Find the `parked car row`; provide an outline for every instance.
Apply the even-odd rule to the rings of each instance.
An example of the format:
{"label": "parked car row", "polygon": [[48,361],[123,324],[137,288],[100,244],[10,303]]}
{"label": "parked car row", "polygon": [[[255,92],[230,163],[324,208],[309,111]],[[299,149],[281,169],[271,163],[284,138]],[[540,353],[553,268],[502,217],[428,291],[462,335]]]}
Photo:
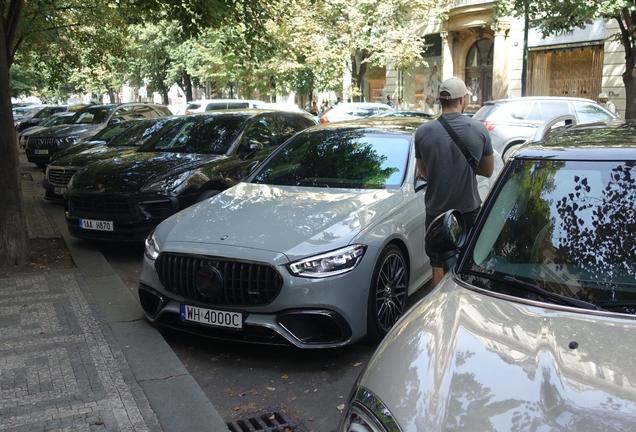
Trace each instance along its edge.
{"label": "parked car row", "polygon": [[[631,430],[636,424],[630,341],[634,342],[636,291],[636,123],[617,120],[589,101],[527,98],[486,104],[474,118],[492,120],[491,136],[511,118],[535,132],[518,144],[495,146],[506,151],[506,165],[495,148],[496,170],[491,179],[479,178],[479,193],[485,201],[474,228],[467,233],[459,213],[452,211],[438,218],[428,230],[424,225],[426,181],[417,175],[413,142],[415,129],[432,117],[387,115],[318,125],[313,117],[298,111],[245,109],[115,122],[103,129],[108,133],[53,155],[46,174],[47,198],[63,198],[69,232],[78,238],[117,241],[146,241],[138,292],[145,317],[150,323],[210,337],[311,349],[340,347],[365,339],[381,343],[355,383],[346,404],[340,431],[419,431],[424,424],[434,430],[471,425],[484,430],[542,429]],[[431,269],[424,250],[424,235],[440,235],[440,252],[448,252],[447,274],[437,287],[407,312],[405,300],[431,278]]]}

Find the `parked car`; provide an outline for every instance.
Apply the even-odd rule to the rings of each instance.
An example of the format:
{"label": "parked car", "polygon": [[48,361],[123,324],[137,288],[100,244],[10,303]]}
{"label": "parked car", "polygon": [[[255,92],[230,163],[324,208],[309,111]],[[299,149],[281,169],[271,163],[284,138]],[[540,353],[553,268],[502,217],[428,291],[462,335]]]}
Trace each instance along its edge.
{"label": "parked car", "polygon": [[68,184],[65,194],[66,204],[66,219],[70,234],[80,238],[123,241],[143,241],[154,227],[164,219],[197,202],[204,200],[241,181],[261,161],[281,144],[297,132],[316,124],[312,117],[298,113],[248,109],[235,111],[227,110],[180,117],[158,136],[147,142],[136,151],[111,159],[92,163],[77,171]]}
{"label": "parked car", "polygon": [[32,126],[21,131],[18,135],[18,139],[20,147],[24,149],[26,148],[26,144],[30,135],[43,129],[49,127],[62,125],[66,123],[74,114],[74,112],[70,112],[61,112],[53,114],[43,121],[36,126]]}
{"label": "parked car", "polygon": [[370,117],[371,116],[389,111],[393,111],[395,110],[388,105],[380,103],[373,103],[358,102],[354,103],[340,103],[328,109],[320,115],[319,120],[320,123],[325,123],[352,120]]}
{"label": "parked car", "polygon": [[542,138],[544,132],[511,157],[483,206],[473,231],[467,234],[457,213],[452,211],[435,221],[427,235],[448,239],[447,247],[440,243],[439,252],[461,250],[456,263],[432,292],[413,306],[381,343],[354,384],[339,431],[390,431],[453,430],[508,431],[521,430],[636,431],[636,358],[631,354],[636,343],[636,194],[636,123],[611,121],[607,123],[559,128]]}
{"label": "parked car", "polygon": [[33,116],[27,119],[16,122],[16,129],[19,133],[28,128],[39,125],[56,113],[68,112],[75,113],[87,105],[78,104],[76,105],[53,105],[44,107]]}
{"label": "parked car", "polygon": [[[417,176],[413,140],[420,118],[366,119],[365,120],[317,126],[301,132],[276,151],[245,181],[164,221],[148,238],[140,279],[139,296],[146,317],[151,323],[218,338],[310,348],[327,348],[343,346],[363,339],[380,340],[404,312],[406,298],[431,278],[431,269],[424,250],[424,196],[427,183]],[[481,178],[480,191],[484,196],[492,180]],[[498,157],[497,170],[504,165]]]}
{"label": "parked car", "polygon": [[[43,181],[43,186],[45,190],[45,199],[53,201],[63,202],[65,189],[69,181],[78,169],[96,161],[119,157],[128,152],[134,151],[162,131],[176,120],[175,116],[161,118],[129,120],[112,125],[104,129],[90,141],[76,145],[56,154],[47,167]],[[74,151],[79,147],[82,151]],[[68,153],[62,157],[61,153]]]}
{"label": "parked car", "polygon": [[23,121],[32,117],[45,107],[48,105],[42,104],[31,104],[29,105],[13,107],[12,110],[14,122],[14,126],[18,127],[17,126],[18,122]]}
{"label": "parked car", "polygon": [[490,132],[493,148],[502,154],[505,161],[511,153],[528,139],[533,137],[539,127],[543,122],[556,116],[568,114],[573,114],[579,124],[618,119],[618,117],[597,103],[589,99],[564,97],[521,97],[485,102],[473,117],[483,122]]}
{"label": "parked car", "polygon": [[435,114],[429,113],[424,111],[414,110],[388,110],[379,114],[375,114],[371,117],[415,117],[430,118],[435,117]]}
{"label": "parked car", "polygon": [[28,161],[43,169],[48,165],[50,158],[54,153],[64,148],[72,146],[81,140],[86,139],[94,135],[109,124],[131,119],[164,117],[173,115],[164,105],[145,103],[123,103],[121,104],[91,105],[79,110],[71,120],[63,127],[48,128],[35,133],[30,136],[26,147],[26,153]]}
{"label": "parked car", "polygon": [[255,108],[264,102],[256,100],[228,99],[205,99],[191,102],[185,110],[185,114],[191,114],[217,110],[230,109],[236,109]]}

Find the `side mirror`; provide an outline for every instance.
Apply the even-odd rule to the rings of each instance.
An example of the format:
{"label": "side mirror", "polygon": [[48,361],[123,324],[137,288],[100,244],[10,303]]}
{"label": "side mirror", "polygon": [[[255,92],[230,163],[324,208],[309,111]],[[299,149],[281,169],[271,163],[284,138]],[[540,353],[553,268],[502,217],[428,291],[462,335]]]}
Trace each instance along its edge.
{"label": "side mirror", "polygon": [[263,144],[255,141],[250,140],[249,142],[248,140],[250,150],[253,151],[259,151],[263,149]]}
{"label": "side mirror", "polygon": [[467,231],[465,221],[461,213],[456,210],[450,210],[434,219],[427,229],[425,239],[427,246],[431,252],[438,254],[438,260],[442,262],[442,266],[445,273],[454,265],[458,251],[465,243],[467,236]]}

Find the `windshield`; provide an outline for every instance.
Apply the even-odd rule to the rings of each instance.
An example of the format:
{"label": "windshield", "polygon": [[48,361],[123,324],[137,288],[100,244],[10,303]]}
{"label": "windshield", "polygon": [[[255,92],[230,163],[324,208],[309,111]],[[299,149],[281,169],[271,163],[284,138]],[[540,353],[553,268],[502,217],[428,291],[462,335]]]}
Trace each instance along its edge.
{"label": "windshield", "polygon": [[397,188],[402,184],[411,148],[411,135],[394,134],[345,129],[339,130],[328,129],[302,133],[297,136],[265,163],[254,178],[253,183],[289,186],[307,186],[337,188],[383,189]]}
{"label": "windshield", "polygon": [[501,276],[512,276],[553,292],[607,307],[606,302],[626,302],[625,312],[636,314],[636,162],[607,162],[538,160],[513,160],[511,170],[488,215],[473,249],[468,255],[467,275],[461,276],[470,283],[514,295],[529,296],[513,286],[491,278],[479,278],[479,273]]}
{"label": "windshield", "polygon": [[148,142],[139,149],[139,151],[208,154],[224,154],[228,151],[249,115],[241,114],[227,114],[225,115],[213,115],[191,116],[176,119],[165,132],[161,134],[158,138]]}
{"label": "windshield", "polygon": [[59,116],[52,116],[45,120],[41,123],[41,126],[48,126],[46,127],[60,125],[67,123],[68,121],[72,116],[73,115],[61,115]]}
{"label": "windshield", "polygon": [[137,121],[126,121],[124,122],[110,124],[89,139],[89,141],[103,141],[108,142],[125,131],[137,125]]}
{"label": "windshield", "polygon": [[160,119],[134,121],[132,126],[113,138],[108,144],[109,147],[140,146],[144,144],[149,139],[154,136],[164,128],[168,124],[175,120],[171,118],[164,118]]}
{"label": "windshield", "polygon": [[103,122],[107,119],[108,115],[114,108],[112,107],[89,107],[83,109],[79,111],[69,120],[68,124],[99,124]]}

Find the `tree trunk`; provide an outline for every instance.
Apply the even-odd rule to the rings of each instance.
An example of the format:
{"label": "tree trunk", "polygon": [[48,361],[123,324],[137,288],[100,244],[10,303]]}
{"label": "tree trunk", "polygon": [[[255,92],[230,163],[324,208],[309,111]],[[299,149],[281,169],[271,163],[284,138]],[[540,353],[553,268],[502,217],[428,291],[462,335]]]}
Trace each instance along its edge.
{"label": "tree trunk", "polygon": [[186,97],[186,101],[189,102],[193,100],[192,81],[190,76],[185,69],[184,67],[182,70],[182,79],[184,86],[184,92]]}
{"label": "tree trunk", "polygon": [[625,112],[620,116],[624,119],[636,119],[636,71],[632,69],[631,71],[626,71],[623,75],[623,80],[625,88],[626,100],[626,108]]}
{"label": "tree trunk", "polygon": [[0,206],[0,266],[5,267],[23,264],[29,258],[28,243],[28,233],[21,189],[21,178],[19,168],[17,137],[13,121],[10,86],[9,82],[10,54],[7,50],[6,30],[4,26],[4,20],[0,18],[0,154],[3,154],[0,158]]}
{"label": "tree trunk", "polygon": [[356,87],[360,92],[360,95],[355,97],[354,101],[364,102],[364,77],[366,73],[368,64],[365,60],[369,57],[370,54],[368,50],[363,50],[358,52],[352,56],[352,77],[355,83]]}

